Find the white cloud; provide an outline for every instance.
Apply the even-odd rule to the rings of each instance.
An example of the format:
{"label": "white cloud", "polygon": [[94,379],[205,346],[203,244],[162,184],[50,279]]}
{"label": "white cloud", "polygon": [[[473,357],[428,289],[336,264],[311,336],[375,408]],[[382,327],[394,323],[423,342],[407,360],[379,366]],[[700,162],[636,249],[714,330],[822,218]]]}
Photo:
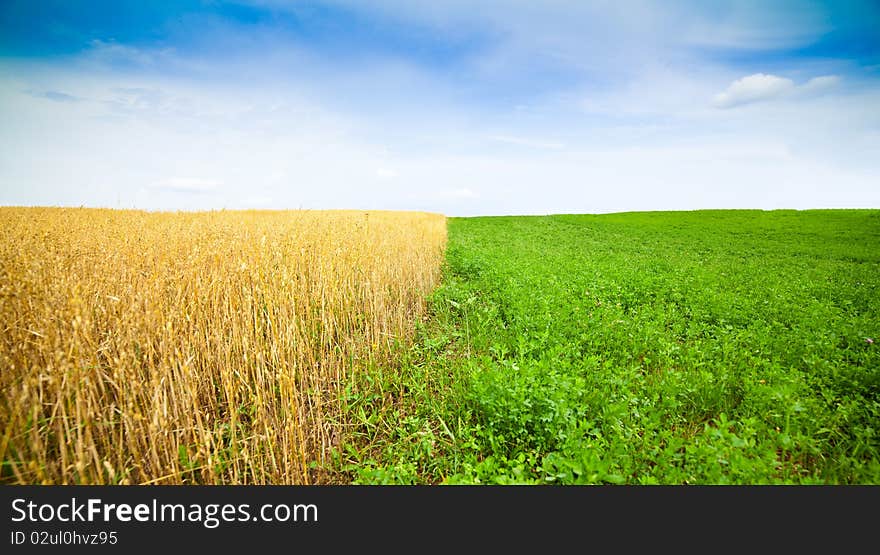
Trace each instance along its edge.
{"label": "white cloud", "polygon": [[[839,87],[823,103],[786,102],[768,115],[747,110],[721,118],[699,101],[710,95],[719,73],[705,79],[672,73],[648,74],[618,95],[610,89],[590,113],[565,111],[580,100],[572,94],[571,105],[534,102],[534,112],[490,120],[463,109],[427,112],[417,125],[391,111],[371,118],[311,99],[304,101],[292,93],[276,108],[283,84],[269,88],[126,76],[111,78],[58,72],[51,78],[20,82],[0,77],[0,203],[137,207],[146,209],[305,208],[419,209],[455,215],[621,211],[626,210],[770,207],[879,206],[880,194],[875,188],[880,137],[868,133],[880,123],[875,109],[880,92]],[[22,91],[63,89],[82,98],[103,99],[136,88],[163,92],[164,97],[187,100],[198,109],[189,113],[169,110],[161,117],[102,117],[119,112],[104,102],[47,102]],[[834,86],[835,79],[816,78],[794,89],[809,91]],[[501,144],[522,144],[524,148],[492,148],[492,137]],[[381,174],[405,176],[380,182]]]}
{"label": "white cloud", "polygon": [[744,77],[735,81],[724,91],[716,95],[713,100],[713,105],[718,108],[729,108],[745,104],[776,98],[794,89],[794,82],[789,79],[767,74],[759,73]]}
{"label": "white cloud", "polygon": [[714,96],[713,105],[717,108],[725,109],[752,103],[780,98],[792,95],[807,95],[823,93],[833,88],[840,82],[840,78],[834,75],[822,76],[812,78],[802,85],[797,85],[790,79],[768,74],[759,73],[744,77],[735,81],[724,91]]}
{"label": "white cloud", "polygon": [[151,183],[148,187],[153,190],[181,193],[208,193],[215,190],[221,183],[216,180],[195,178],[179,177],[172,177]]}
{"label": "white cloud", "polygon": [[86,52],[84,62],[95,64],[104,64],[123,63],[144,66],[154,65],[159,62],[167,62],[174,53],[174,48],[154,49],[143,49],[118,43],[114,41],[103,41],[99,39],[91,40],[90,47]]}
{"label": "white cloud", "polygon": [[826,76],[821,76],[812,78],[799,88],[800,91],[808,93],[817,93],[826,91],[836,86],[840,83],[840,77],[835,75],[830,75]]}

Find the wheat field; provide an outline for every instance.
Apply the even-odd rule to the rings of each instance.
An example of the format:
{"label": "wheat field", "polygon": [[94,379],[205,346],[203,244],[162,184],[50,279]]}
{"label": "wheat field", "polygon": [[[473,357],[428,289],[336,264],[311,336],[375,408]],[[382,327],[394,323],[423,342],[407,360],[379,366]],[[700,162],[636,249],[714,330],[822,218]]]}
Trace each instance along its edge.
{"label": "wheat field", "polygon": [[349,378],[367,365],[394,365],[395,344],[406,341],[423,312],[425,295],[437,285],[446,237],[444,216],[417,212],[283,211],[144,212],[132,210],[0,207],[0,388],[0,482],[34,484],[309,484],[335,481],[326,464],[331,450],[345,440],[346,424],[339,397]]}

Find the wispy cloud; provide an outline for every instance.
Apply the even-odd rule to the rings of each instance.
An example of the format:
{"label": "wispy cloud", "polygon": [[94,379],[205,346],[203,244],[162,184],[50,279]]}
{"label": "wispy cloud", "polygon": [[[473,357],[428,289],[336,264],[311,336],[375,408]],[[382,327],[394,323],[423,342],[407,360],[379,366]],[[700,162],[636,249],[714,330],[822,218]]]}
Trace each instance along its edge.
{"label": "wispy cloud", "polygon": [[837,86],[841,81],[841,77],[834,75],[833,75],[812,78],[799,88],[799,92],[810,94],[821,93],[829,90]]}
{"label": "wispy cloud", "polygon": [[83,60],[88,63],[108,65],[154,66],[161,63],[170,61],[175,51],[173,48],[142,48],[107,40],[95,39],[90,42],[90,47],[84,54]]}
{"label": "wispy cloud", "polygon": [[82,99],[76,96],[59,91],[49,90],[47,91],[28,91],[29,95],[36,98],[42,98],[57,102],[80,102]]}
{"label": "wispy cloud", "polygon": [[725,109],[758,102],[767,101],[790,96],[816,94],[829,90],[839,83],[840,78],[834,75],[815,77],[801,85],[796,85],[793,80],[770,74],[758,73],[741,78],[735,81],[724,91],[715,95],[713,99],[713,105],[717,108]]}

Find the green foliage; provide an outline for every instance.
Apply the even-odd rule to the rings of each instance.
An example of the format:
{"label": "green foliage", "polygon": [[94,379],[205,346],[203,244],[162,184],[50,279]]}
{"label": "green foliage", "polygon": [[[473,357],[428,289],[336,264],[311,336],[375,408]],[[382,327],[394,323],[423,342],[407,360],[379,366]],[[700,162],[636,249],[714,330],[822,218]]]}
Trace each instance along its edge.
{"label": "green foliage", "polygon": [[400,372],[367,370],[357,389],[373,397],[356,408],[365,411],[361,437],[347,468],[355,481],[367,483],[458,483],[651,484],[880,483],[880,244],[880,211],[837,210],[829,211],[714,211],[451,219],[444,284],[431,296],[431,317],[419,331],[415,348],[404,354]]}

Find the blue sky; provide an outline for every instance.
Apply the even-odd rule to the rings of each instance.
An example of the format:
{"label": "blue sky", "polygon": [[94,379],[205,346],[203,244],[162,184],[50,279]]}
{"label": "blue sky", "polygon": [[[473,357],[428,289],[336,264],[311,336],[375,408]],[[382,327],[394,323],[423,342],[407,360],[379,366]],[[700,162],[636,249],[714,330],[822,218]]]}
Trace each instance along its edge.
{"label": "blue sky", "polygon": [[571,213],[718,208],[767,208],[880,207],[880,4],[874,2],[542,1],[408,2],[403,0],[100,2],[6,0],[0,12],[0,204],[132,207],[159,210],[237,208],[340,208],[429,210],[454,215]]}

